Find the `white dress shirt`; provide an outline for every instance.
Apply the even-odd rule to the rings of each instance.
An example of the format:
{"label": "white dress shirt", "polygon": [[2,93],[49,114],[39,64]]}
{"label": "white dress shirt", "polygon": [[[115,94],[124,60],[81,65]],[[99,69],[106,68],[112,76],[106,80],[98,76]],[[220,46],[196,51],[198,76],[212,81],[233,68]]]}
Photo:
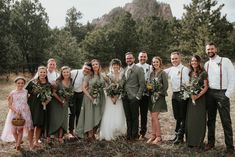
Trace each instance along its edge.
{"label": "white dress shirt", "polygon": [[[73,88],[75,92],[82,92],[82,84],[84,76],[83,71],[82,69],[77,69],[79,70],[72,70],[71,73],[72,82],[74,82],[74,88]],[[78,72],[78,76],[77,73],[77,71]],[[75,76],[77,75],[77,77]],[[75,78],[76,77],[76,80]]]}
{"label": "white dress shirt", "polygon": [[55,71],[51,72],[47,71],[47,75],[49,83],[55,82],[56,80],[59,76],[59,74]]}
{"label": "white dress shirt", "polygon": [[181,79],[181,71],[182,73],[182,84],[188,83],[189,81],[189,69],[185,66],[181,64],[177,65],[179,66],[173,66],[164,70],[168,75],[169,78],[170,76],[172,87],[173,92],[178,92],[180,91]]}
{"label": "white dress shirt", "polygon": [[232,63],[229,58],[223,57],[222,58],[222,63],[220,63],[221,61],[221,57],[217,55],[213,58],[209,58],[211,59],[205,63],[204,67],[205,69],[208,73],[209,88],[214,89],[221,89],[220,84],[220,66],[222,66],[222,89],[226,90],[225,95],[229,98],[231,97],[235,87],[235,72],[234,67]]}
{"label": "white dress shirt", "polygon": [[142,64],[141,63],[137,63],[136,65],[143,68],[144,69],[145,79],[145,80],[149,79],[150,75],[150,65],[146,63]]}

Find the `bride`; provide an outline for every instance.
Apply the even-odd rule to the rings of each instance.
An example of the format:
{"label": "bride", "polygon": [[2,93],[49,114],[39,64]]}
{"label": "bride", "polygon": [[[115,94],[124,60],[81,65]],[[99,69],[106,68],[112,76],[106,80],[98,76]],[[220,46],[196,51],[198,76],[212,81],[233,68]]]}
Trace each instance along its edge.
{"label": "bride", "polygon": [[121,88],[118,88],[122,86],[122,82],[121,77],[122,79],[121,68],[121,61],[118,59],[112,59],[111,63],[110,64],[110,71],[107,76],[108,76],[108,86],[106,90],[106,100],[105,107],[101,123],[100,132],[100,140],[104,139],[107,140],[112,140],[118,137],[126,134],[126,121],[123,107],[122,100],[120,94]]}

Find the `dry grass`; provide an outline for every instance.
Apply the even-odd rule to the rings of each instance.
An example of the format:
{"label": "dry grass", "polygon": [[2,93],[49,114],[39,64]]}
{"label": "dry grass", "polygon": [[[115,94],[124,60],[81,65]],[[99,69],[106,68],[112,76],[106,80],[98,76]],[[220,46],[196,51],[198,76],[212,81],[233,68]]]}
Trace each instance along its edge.
{"label": "dry grass", "polygon": [[[67,157],[78,156],[98,156],[102,157],[106,156],[125,157],[132,157],[137,156],[141,157],[145,156],[166,157],[206,157],[219,157],[223,156],[223,152],[225,148],[223,131],[219,116],[217,117],[216,138],[216,146],[213,150],[205,152],[202,150],[198,150],[187,148],[186,144],[182,144],[175,146],[171,144],[168,140],[173,137],[172,133],[174,132],[175,122],[173,118],[172,110],[170,100],[171,94],[169,89],[169,95],[167,98],[169,112],[160,115],[160,119],[162,127],[163,138],[164,142],[160,145],[155,145],[145,144],[145,141],[139,141],[128,143],[123,139],[125,138],[120,138],[115,141],[108,142],[106,141],[97,141],[89,142],[81,140],[64,142],[64,144],[55,144],[51,146],[46,146],[42,149],[35,150],[30,152],[27,147],[27,141],[26,139],[23,145],[23,149],[19,152],[13,149],[14,143],[7,143],[0,141],[0,157],[7,157],[11,156],[16,157],[20,156],[33,157],[46,157],[51,156],[58,157],[62,157],[69,156]],[[5,120],[7,112],[8,112],[6,98],[10,91],[14,88],[14,84],[12,80],[8,82],[1,80],[0,83],[0,113],[0,133],[1,133]],[[235,130],[235,95],[231,100],[231,114],[233,123],[233,127]],[[149,128],[147,137],[150,135],[150,121],[149,119],[148,128]]]}

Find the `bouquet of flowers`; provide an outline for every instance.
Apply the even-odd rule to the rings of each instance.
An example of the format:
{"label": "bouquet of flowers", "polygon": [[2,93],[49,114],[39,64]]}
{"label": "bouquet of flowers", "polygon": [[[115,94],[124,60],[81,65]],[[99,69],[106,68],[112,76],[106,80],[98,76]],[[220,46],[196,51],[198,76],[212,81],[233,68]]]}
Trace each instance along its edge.
{"label": "bouquet of flowers", "polygon": [[154,78],[148,85],[147,83],[147,88],[148,88],[151,94],[151,99],[154,104],[159,98],[159,92],[160,92],[162,88],[162,84],[159,82],[158,78]]}
{"label": "bouquet of flowers", "polygon": [[93,85],[90,91],[90,94],[93,98],[94,99],[93,104],[97,105],[98,103],[98,99],[99,101],[98,97],[100,97],[100,93],[103,89],[103,84],[101,82],[97,81],[93,84]]}
{"label": "bouquet of flowers", "polygon": [[[119,95],[121,95],[123,91],[123,88],[121,82],[111,82],[106,89],[107,95],[108,96],[112,97],[110,98],[119,97]],[[114,101],[113,99],[113,103],[116,104],[116,98]]]}
{"label": "bouquet of flowers", "polygon": [[62,88],[58,90],[58,94],[62,100],[62,102],[63,102],[67,101],[68,103],[74,94],[74,92],[72,88]]}
{"label": "bouquet of flowers", "polygon": [[143,94],[145,96],[149,96],[153,91],[153,84],[150,80],[149,82],[149,79],[148,79],[145,84],[146,85],[144,89]]}
{"label": "bouquet of flowers", "polygon": [[[193,77],[190,81],[189,83],[182,84],[181,87],[181,93],[182,99],[186,100],[186,99],[191,97],[192,95],[196,95],[201,91],[202,87],[198,84],[199,78],[200,77],[195,78]],[[195,104],[195,102],[196,101],[192,100],[193,104]]]}
{"label": "bouquet of flowers", "polygon": [[38,96],[36,97],[40,97],[41,102],[42,100],[43,110],[46,110],[46,105],[50,102],[52,97],[51,94],[52,96],[51,88],[49,84],[47,84],[43,86],[41,86],[36,83],[33,84],[33,88],[32,92]]}

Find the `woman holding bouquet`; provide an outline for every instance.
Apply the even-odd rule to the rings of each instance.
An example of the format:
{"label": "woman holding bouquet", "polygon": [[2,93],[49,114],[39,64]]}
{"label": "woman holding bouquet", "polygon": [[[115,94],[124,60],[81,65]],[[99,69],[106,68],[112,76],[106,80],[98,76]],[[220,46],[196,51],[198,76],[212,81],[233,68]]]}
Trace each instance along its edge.
{"label": "woman holding bouquet", "polygon": [[89,140],[94,139],[98,127],[99,127],[103,113],[104,106],[105,102],[105,97],[103,89],[104,85],[104,79],[102,75],[101,74],[101,68],[100,63],[97,59],[93,59],[91,62],[92,66],[92,74],[87,76],[85,76],[83,83],[83,87],[82,87],[84,95],[81,111],[79,118],[78,124],[76,130],[77,133],[80,138],[83,138],[85,133],[86,134]]}
{"label": "woman holding bouquet", "polygon": [[201,65],[201,59],[198,55],[194,55],[191,59],[190,64],[190,71],[189,75],[190,77],[190,81],[193,87],[192,89],[196,89],[190,94],[191,98],[188,104],[187,114],[186,121],[186,137],[187,145],[190,147],[201,147],[203,143],[206,129],[206,115],[205,98],[205,94],[208,88],[207,72],[206,74],[206,72]]}
{"label": "woman holding bouquet", "polygon": [[149,109],[151,113],[152,137],[151,135],[150,139],[147,142],[147,143],[158,144],[162,141],[160,124],[159,119],[159,114],[162,112],[167,112],[167,106],[165,98],[166,95],[167,97],[168,82],[168,78],[166,72],[162,70],[162,59],[159,57],[153,57],[152,62],[152,71],[150,75],[150,82],[147,84],[147,88],[151,94],[150,97]]}
{"label": "woman holding bouquet", "polygon": [[47,117],[48,113],[47,106],[49,103],[51,99],[51,86],[47,78],[47,68],[44,66],[39,66],[38,69],[37,74],[38,72],[38,76],[37,78],[32,80],[27,84],[26,88],[28,91],[29,96],[28,101],[28,105],[29,105],[32,117],[33,124],[34,130],[31,130],[29,136],[31,136],[31,138],[33,138],[35,133],[35,140],[34,145],[35,147],[40,146],[38,142],[39,139],[43,129],[47,135],[48,131],[48,121]]}
{"label": "woman holding bouquet", "polygon": [[121,61],[118,59],[113,59],[110,64],[110,71],[107,76],[108,76],[108,85],[106,89],[106,100],[103,117],[102,118],[100,130],[100,140],[104,139],[107,140],[112,140],[121,135],[124,135],[126,132],[126,122],[125,115],[124,111],[121,97],[121,93],[123,89],[122,75],[121,66]]}
{"label": "woman holding bouquet", "polygon": [[51,135],[55,135],[59,138],[59,142],[62,143],[63,143],[63,136],[66,132],[67,134],[68,124],[68,107],[70,102],[71,104],[71,99],[73,95],[73,89],[71,76],[70,69],[68,66],[63,66],[61,69],[60,76],[57,78],[55,87],[53,89],[53,98],[50,105],[50,121],[49,134]]}

